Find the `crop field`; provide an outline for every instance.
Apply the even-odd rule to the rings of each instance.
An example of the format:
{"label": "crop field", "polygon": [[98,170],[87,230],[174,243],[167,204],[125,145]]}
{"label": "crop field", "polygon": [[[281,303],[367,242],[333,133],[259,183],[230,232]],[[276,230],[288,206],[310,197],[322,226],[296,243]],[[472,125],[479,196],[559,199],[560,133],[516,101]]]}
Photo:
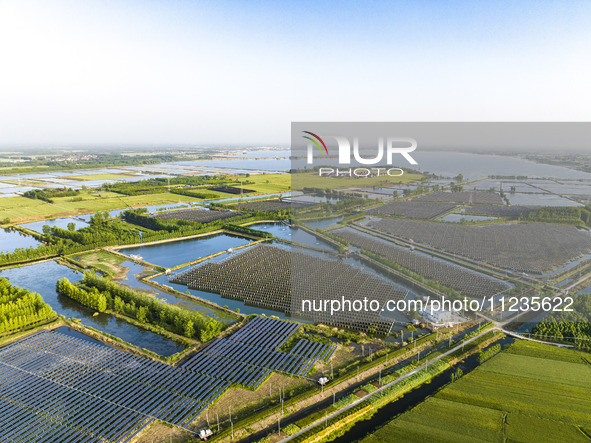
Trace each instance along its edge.
{"label": "crop field", "polygon": [[455,224],[442,224],[433,222],[385,219],[376,219],[368,221],[368,226],[382,232],[433,247],[439,250],[463,256],[507,269],[525,272],[540,273],[566,263],[591,249],[591,237],[573,226],[536,223],[520,223],[480,226],[466,226]]}
{"label": "crop field", "polygon": [[229,387],[230,383],[136,356],[103,345],[56,332],[43,331],[0,349],[0,404],[3,441],[44,442],[51,435],[51,441],[76,442],[117,442],[130,437],[133,433],[156,418],[178,426],[185,426]]}
{"label": "crop field", "polygon": [[419,201],[448,203],[469,204],[473,203],[478,204],[503,204],[503,201],[499,193],[494,192],[472,191],[449,192],[439,191],[415,198]]}
{"label": "crop field", "polygon": [[[62,197],[54,198],[54,204],[23,197],[9,197],[0,199],[0,219],[8,218],[13,222],[23,222],[47,218],[61,217],[70,215],[144,206],[170,204],[183,202],[196,201],[195,197],[187,196],[165,192],[158,194],[127,196],[111,192],[83,191],[74,199],[70,197]],[[259,193],[289,192],[291,179],[289,174],[262,174],[249,177],[248,182],[255,182],[247,186],[252,189]],[[225,193],[217,193],[220,198],[233,197],[233,195]]]}
{"label": "crop field", "polygon": [[160,220],[183,220],[202,223],[209,223],[217,220],[221,220],[242,215],[239,213],[228,211],[209,210],[204,208],[196,208],[194,209],[179,210],[159,213],[152,216]]}
{"label": "crop field", "polygon": [[400,437],[410,441],[588,441],[591,430],[591,368],[586,360],[590,356],[572,350],[562,349],[537,343],[518,341],[511,345],[509,349],[494,357],[475,370],[443,389],[420,405],[396,418],[370,436],[364,439],[364,443],[387,441]]}
{"label": "crop field", "polygon": [[23,222],[47,218],[53,218],[82,213],[88,213],[133,207],[167,204],[192,201],[196,198],[168,193],[133,196],[126,196],[108,192],[102,193],[80,193],[81,201],[75,201],[70,197],[55,198],[52,204],[40,200],[36,200],[23,197],[0,198],[0,219],[7,217],[13,222]]}
{"label": "crop field", "polygon": [[258,174],[248,177],[248,184],[244,183],[249,189],[253,189],[258,193],[276,193],[287,192],[291,190],[291,174]]}
{"label": "crop field", "polygon": [[330,232],[344,239],[354,246],[370,251],[398,264],[426,278],[458,291],[460,294],[472,297],[487,297],[511,288],[509,284],[498,279],[456,265],[432,258],[424,254],[401,247],[387,241],[355,230],[351,228],[342,228]]}
{"label": "crop field", "polygon": [[408,173],[398,177],[391,176],[357,177],[340,176],[338,177],[323,177],[319,176],[318,172],[300,172],[291,174],[293,190],[302,190],[307,187],[326,189],[332,189],[356,186],[380,186],[387,187],[396,184],[402,184],[420,180],[423,176],[422,174]]}
{"label": "crop field", "polygon": [[319,343],[304,341],[313,344],[313,352],[307,352],[303,346],[300,352],[280,352],[279,349],[301,326],[297,323],[263,317],[256,317],[236,332],[225,338],[217,339],[204,349],[199,352],[183,365],[185,369],[225,380],[255,389],[261,384],[272,371],[280,372],[291,375],[305,377],[318,359],[328,359],[334,351],[333,347]]}
{"label": "crop field", "polygon": [[473,205],[465,208],[464,211],[465,214],[469,214],[490,216],[511,217],[517,217],[521,215],[525,215],[536,210],[536,207],[515,206],[495,205]]}
{"label": "crop field", "polygon": [[390,215],[409,218],[424,219],[431,219],[454,209],[457,206],[453,204],[442,204],[407,201],[402,201],[400,202],[394,202],[372,208],[366,211],[368,214],[377,215]]}
{"label": "crop field", "polygon": [[[260,244],[244,250],[220,262],[198,265],[173,277],[172,282],[185,285],[193,289],[217,293],[225,297],[240,300],[248,304],[272,309],[292,315],[300,315],[318,322],[339,327],[366,330],[375,329],[382,333],[388,333],[392,322],[382,318],[379,313],[368,310],[354,311],[340,310],[331,315],[330,310],[321,309],[317,312],[302,312],[302,300],[314,300],[318,307],[324,300],[341,299],[341,295],[352,301],[361,300],[369,294],[375,295],[382,305],[387,300],[397,300],[405,297],[405,292],[391,282],[368,273],[340,261],[267,245]],[[329,285],[325,284],[327,276],[340,276]]]}

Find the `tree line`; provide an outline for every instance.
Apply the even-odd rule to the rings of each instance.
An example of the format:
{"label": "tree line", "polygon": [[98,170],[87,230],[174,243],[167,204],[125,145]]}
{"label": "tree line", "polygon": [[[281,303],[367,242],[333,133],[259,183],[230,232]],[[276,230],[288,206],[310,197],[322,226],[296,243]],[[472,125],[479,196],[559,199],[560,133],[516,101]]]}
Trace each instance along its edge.
{"label": "tree line", "polygon": [[[77,287],[73,285],[65,278],[60,280],[57,285],[58,292],[103,313],[107,309],[135,319],[140,323],[156,325],[174,333],[190,338],[196,338],[204,342],[216,337],[222,330],[223,324],[200,313],[163,302],[152,296],[118,284],[106,278],[98,276],[90,271],[84,272],[83,286]],[[101,312],[98,308],[104,308]]]}
{"label": "tree line", "polygon": [[46,304],[39,294],[29,292],[28,290],[11,285],[9,281],[5,278],[0,278],[0,333],[10,332],[46,319],[51,319],[57,315],[50,306]]}
{"label": "tree line", "polygon": [[576,348],[584,350],[591,351],[591,294],[580,293],[575,296],[571,307],[572,311],[552,312],[547,315],[542,321],[533,327],[531,332],[538,335],[553,338],[573,344]]}
{"label": "tree line", "polygon": [[543,207],[535,211],[520,215],[519,220],[553,223],[568,224],[591,226],[591,206],[585,207]]}

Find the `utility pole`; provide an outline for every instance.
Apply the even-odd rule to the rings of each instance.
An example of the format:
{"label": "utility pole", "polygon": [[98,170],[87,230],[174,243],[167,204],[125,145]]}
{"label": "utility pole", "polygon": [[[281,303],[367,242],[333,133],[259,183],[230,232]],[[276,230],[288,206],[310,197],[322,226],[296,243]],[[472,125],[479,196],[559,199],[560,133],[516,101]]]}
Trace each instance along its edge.
{"label": "utility pole", "polygon": [[210,424],[208,414],[208,409],[206,409],[206,417],[208,425],[208,428],[210,428]]}
{"label": "utility pole", "polygon": [[232,441],[234,438],[233,427],[233,423],[230,419],[231,427],[231,431]]}
{"label": "utility pole", "polygon": [[218,434],[220,432],[219,417],[218,413],[216,412],[217,426],[217,430]]}
{"label": "utility pole", "polygon": [[357,365],[357,382],[359,379],[359,365]]}
{"label": "utility pole", "polygon": [[280,430],[280,418],[278,418],[278,433],[279,435],[281,431]]}
{"label": "utility pole", "polygon": [[336,393],[334,391],[333,393],[333,407],[335,404],[335,397]]}

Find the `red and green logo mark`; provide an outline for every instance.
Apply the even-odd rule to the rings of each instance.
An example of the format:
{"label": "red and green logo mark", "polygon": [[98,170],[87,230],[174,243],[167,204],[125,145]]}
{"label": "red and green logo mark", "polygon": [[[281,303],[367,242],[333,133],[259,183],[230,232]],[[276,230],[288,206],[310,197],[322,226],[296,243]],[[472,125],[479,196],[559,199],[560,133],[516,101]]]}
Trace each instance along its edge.
{"label": "red and green logo mark", "polygon": [[320,144],[324,147],[324,151],[328,156],[328,152],[327,147],[323,140],[317,135],[311,132],[307,131],[301,131],[303,132],[312,136],[313,137],[311,137],[304,135],[303,138],[304,138],[311,141],[317,146],[322,154],[323,150]]}

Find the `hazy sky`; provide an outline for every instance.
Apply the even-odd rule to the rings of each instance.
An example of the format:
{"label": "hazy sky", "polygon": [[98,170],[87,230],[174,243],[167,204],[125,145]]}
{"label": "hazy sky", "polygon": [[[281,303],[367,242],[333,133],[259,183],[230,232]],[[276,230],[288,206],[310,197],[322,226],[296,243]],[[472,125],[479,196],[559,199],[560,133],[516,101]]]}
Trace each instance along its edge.
{"label": "hazy sky", "polygon": [[290,121],[591,121],[591,2],[585,1],[344,1],[326,2],[133,0],[0,0],[0,145],[22,144],[55,145],[94,143],[289,144]]}

